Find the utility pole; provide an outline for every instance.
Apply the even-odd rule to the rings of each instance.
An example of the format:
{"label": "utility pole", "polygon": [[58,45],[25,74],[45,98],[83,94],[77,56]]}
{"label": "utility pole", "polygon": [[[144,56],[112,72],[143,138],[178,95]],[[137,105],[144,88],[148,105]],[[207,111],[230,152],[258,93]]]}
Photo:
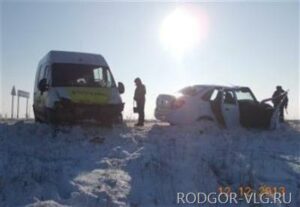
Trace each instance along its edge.
{"label": "utility pole", "polygon": [[28,109],[28,102],[29,98],[26,98],[26,116],[25,114],[26,118],[27,120],[29,118]]}
{"label": "utility pole", "polygon": [[19,96],[18,94],[17,101],[17,120],[19,117]]}
{"label": "utility pole", "polygon": [[20,97],[23,97],[27,99],[26,102],[26,118],[28,118],[28,100],[30,96],[30,93],[22,90],[18,90],[17,93],[18,98],[17,99],[17,118],[19,118],[19,101]]}
{"label": "utility pole", "polygon": [[16,96],[16,92],[15,87],[14,85],[11,91],[12,100],[11,109],[11,117],[13,120],[14,108],[14,96]]}

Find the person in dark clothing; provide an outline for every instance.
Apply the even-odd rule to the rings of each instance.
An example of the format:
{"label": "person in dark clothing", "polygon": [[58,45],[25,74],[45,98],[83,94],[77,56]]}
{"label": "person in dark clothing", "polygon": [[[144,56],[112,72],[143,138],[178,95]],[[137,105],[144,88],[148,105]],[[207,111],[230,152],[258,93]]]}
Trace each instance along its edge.
{"label": "person in dark clothing", "polygon": [[136,87],[134,95],[134,101],[136,101],[137,107],[137,112],[139,116],[138,121],[138,123],[134,125],[137,126],[143,126],[144,124],[144,114],[145,100],[146,88],[144,84],[142,82],[140,78],[136,78],[134,81],[136,85]]}
{"label": "person in dark clothing", "polygon": [[277,86],[275,91],[272,96],[272,101],[275,107],[279,106],[280,114],[279,120],[280,122],[284,122],[284,108],[287,108],[288,104],[288,99],[287,95],[284,90],[283,90],[281,86]]}

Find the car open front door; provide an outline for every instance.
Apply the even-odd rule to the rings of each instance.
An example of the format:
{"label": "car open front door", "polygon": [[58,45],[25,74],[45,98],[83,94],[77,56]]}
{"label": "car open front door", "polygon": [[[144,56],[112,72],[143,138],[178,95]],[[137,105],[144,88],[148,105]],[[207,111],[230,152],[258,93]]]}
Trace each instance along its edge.
{"label": "car open front door", "polygon": [[239,107],[237,101],[236,96],[233,90],[229,90],[225,89],[227,90],[223,90],[223,96],[222,101],[221,108],[225,122],[226,127],[228,128],[232,128],[237,127],[240,125],[239,116]]}

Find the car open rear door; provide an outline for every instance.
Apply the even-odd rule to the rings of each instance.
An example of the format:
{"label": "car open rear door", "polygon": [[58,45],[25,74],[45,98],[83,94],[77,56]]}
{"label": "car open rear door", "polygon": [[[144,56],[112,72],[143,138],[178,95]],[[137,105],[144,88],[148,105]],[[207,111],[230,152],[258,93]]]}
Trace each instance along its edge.
{"label": "car open rear door", "polygon": [[226,127],[228,128],[232,128],[240,126],[239,115],[239,108],[236,96],[233,90],[231,90],[225,89],[227,90],[223,90],[223,96],[222,101],[221,108],[223,115]]}

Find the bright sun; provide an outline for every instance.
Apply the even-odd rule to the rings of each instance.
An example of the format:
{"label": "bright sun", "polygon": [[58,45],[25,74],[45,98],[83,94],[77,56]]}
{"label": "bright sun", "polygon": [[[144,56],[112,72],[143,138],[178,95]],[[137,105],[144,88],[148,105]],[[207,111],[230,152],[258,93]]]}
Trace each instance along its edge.
{"label": "bright sun", "polygon": [[165,18],[162,24],[160,34],[160,38],[166,49],[170,50],[174,53],[178,55],[182,55],[188,50],[194,47],[202,40],[206,37],[208,28],[206,15],[202,12],[198,11],[196,14],[194,11],[183,8],[177,8],[170,14]]}

